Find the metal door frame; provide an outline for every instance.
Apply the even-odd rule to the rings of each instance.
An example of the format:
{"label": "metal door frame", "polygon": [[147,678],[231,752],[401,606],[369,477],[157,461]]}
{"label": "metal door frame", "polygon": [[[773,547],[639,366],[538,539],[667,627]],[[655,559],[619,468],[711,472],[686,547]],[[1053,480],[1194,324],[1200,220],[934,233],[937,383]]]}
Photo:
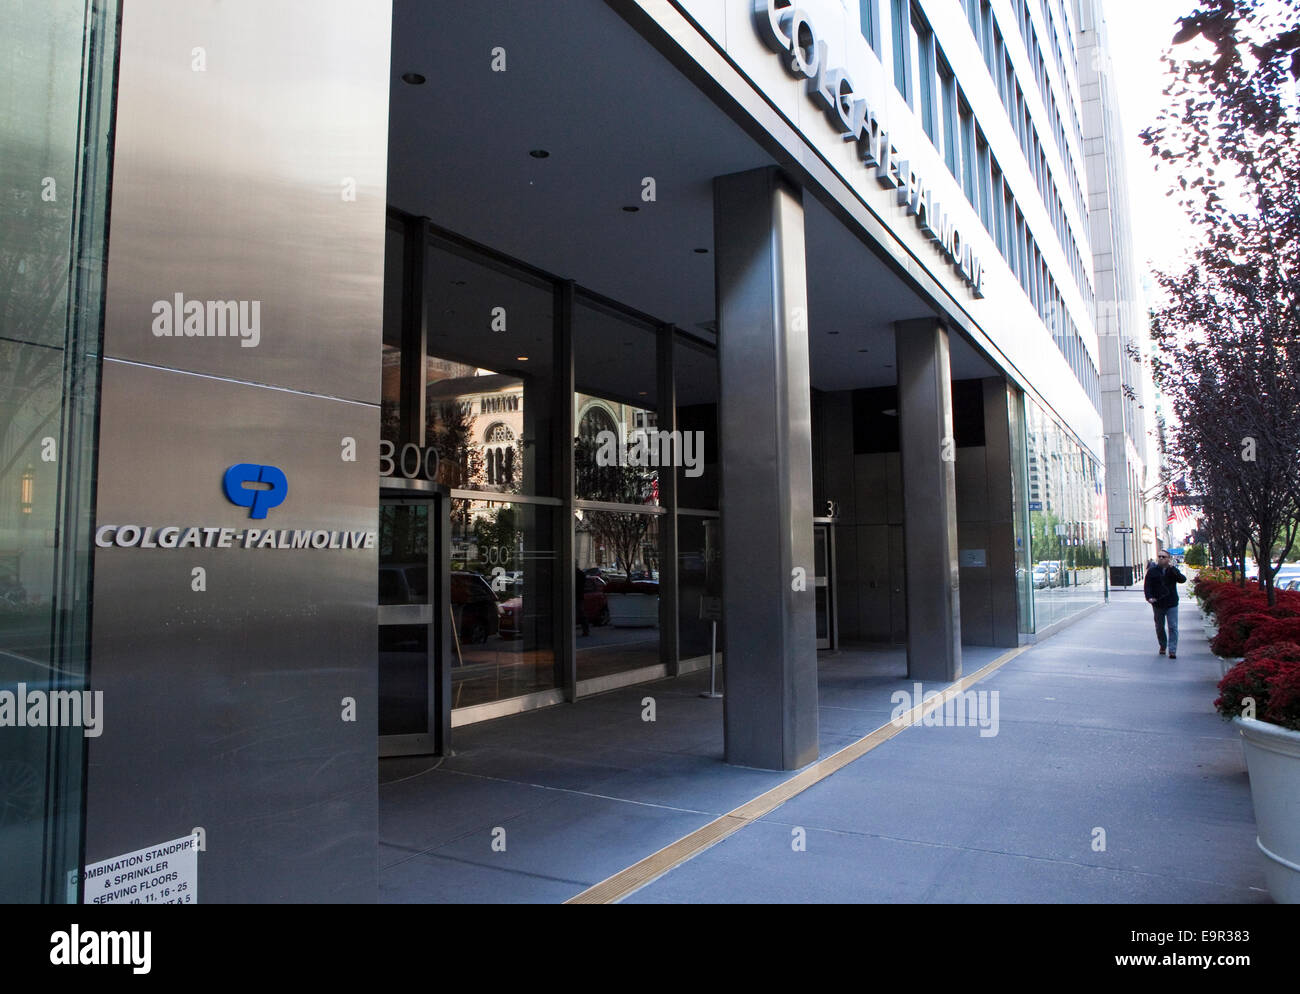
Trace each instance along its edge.
{"label": "metal door frame", "polygon": [[817,639],[817,650],[838,650],[838,607],[835,538],[836,517],[815,517],[813,521],[814,527],[814,551],[816,544],[816,534],[819,529],[825,529],[827,546],[826,551],[826,576],[816,575],[814,555],[814,587],[826,588],[826,604],[828,616],[827,632],[829,636],[825,639]]}
{"label": "metal door frame", "polygon": [[[377,605],[377,629],[387,624],[425,623],[429,626],[428,649],[428,695],[426,713],[428,720],[426,732],[379,736],[379,757],[415,755],[450,755],[451,711],[450,591],[449,576],[450,559],[449,492],[445,486],[424,481],[398,478],[380,478],[380,504],[432,504],[428,520],[428,563],[429,605]],[[409,616],[418,614],[426,620],[412,622]],[[376,643],[376,679],[378,675],[378,647]]]}

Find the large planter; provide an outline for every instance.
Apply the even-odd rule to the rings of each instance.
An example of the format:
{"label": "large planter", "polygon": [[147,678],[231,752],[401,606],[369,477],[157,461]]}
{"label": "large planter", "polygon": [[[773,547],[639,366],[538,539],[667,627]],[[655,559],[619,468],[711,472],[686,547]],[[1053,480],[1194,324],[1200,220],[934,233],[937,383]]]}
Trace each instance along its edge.
{"label": "large planter", "polygon": [[643,593],[612,593],[607,595],[611,624],[615,627],[656,627],[659,619],[658,595]]}
{"label": "large planter", "polygon": [[1300,733],[1253,719],[1234,717],[1233,722],[1241,732],[1249,775],[1258,836],[1256,842],[1266,858],[1266,878],[1270,895],[1279,904],[1300,904]]}

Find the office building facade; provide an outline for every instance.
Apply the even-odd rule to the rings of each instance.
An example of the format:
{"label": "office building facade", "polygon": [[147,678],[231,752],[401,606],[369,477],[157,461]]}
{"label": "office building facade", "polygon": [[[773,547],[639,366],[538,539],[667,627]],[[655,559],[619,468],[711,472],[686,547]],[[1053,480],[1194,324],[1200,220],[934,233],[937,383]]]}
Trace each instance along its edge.
{"label": "office building facade", "polygon": [[[945,684],[962,675],[962,645],[1011,646],[1046,636],[1104,602],[1109,538],[1102,303],[1111,292],[1099,269],[1079,5],[1058,0],[584,0],[561,4],[324,0],[309,7],[252,0],[60,0],[11,12],[4,111],[6,320],[0,343],[0,547],[5,896],[12,900],[86,900],[94,867],[176,840],[197,837],[199,901],[375,900],[379,757],[446,752],[464,726],[706,667],[716,630],[726,682],[724,762],[793,770],[817,759],[817,653],[841,647],[906,646],[906,679]],[[26,702],[56,696],[66,721],[38,721]]]}

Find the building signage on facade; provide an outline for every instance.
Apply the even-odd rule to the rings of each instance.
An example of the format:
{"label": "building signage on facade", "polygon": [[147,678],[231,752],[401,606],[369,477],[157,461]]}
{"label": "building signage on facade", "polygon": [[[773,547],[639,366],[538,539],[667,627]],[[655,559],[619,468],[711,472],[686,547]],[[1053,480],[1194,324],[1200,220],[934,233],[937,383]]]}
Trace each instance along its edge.
{"label": "building signage on facade", "polygon": [[[286,529],[237,529],[219,526],[150,526],[134,524],[104,524],[95,531],[95,545],[100,548],[180,549],[194,548],[319,549],[369,549],[374,547],[375,535],[373,531],[345,531]],[[280,505],[289,493],[286,474],[278,467],[253,464],[238,464],[227,468],[223,476],[223,493],[233,505],[250,508],[249,518],[265,519],[269,510]],[[251,489],[245,483],[263,484],[268,489]]]}
{"label": "building signage on facade", "polygon": [[828,47],[805,11],[791,5],[794,0],[754,0],[754,21],[760,36],[771,50],[790,57],[782,60],[788,75],[808,81],[808,96],[824,110],[845,141],[856,141],[860,162],[874,168],[877,181],[884,188],[897,190],[897,200],[971,288],[976,298],[983,298],[984,267],[950,214],[945,212],[928,183],[899,152],[882,117],[858,93],[846,70],[829,65]]}
{"label": "building signage on facade", "polygon": [[134,524],[117,525],[109,524],[98,527],[95,534],[95,545],[100,548],[178,549],[194,548],[353,549],[374,547],[375,532],[370,531],[296,530],[292,529],[270,530],[249,529],[239,530],[218,526],[146,526]]}
{"label": "building signage on facade", "polygon": [[[282,503],[288,492],[287,478],[279,467],[250,464],[239,464],[227,468],[223,478],[223,490],[228,499],[237,506],[250,508],[249,518],[265,520],[268,510]],[[252,489],[245,487],[246,482],[265,484],[268,489]]]}

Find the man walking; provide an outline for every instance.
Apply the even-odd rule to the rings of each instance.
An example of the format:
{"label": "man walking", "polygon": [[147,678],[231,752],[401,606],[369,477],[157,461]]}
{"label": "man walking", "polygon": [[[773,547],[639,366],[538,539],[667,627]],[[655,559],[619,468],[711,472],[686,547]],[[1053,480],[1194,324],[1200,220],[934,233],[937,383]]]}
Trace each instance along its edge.
{"label": "man walking", "polygon": [[1177,584],[1186,582],[1186,578],[1172,563],[1170,554],[1163,550],[1159,553],[1157,563],[1151,565],[1146,574],[1144,584],[1144,595],[1153,608],[1155,627],[1160,646],[1159,653],[1164,656],[1167,650],[1169,660],[1175,659],[1178,640],[1178,624],[1177,611],[1178,599]]}

